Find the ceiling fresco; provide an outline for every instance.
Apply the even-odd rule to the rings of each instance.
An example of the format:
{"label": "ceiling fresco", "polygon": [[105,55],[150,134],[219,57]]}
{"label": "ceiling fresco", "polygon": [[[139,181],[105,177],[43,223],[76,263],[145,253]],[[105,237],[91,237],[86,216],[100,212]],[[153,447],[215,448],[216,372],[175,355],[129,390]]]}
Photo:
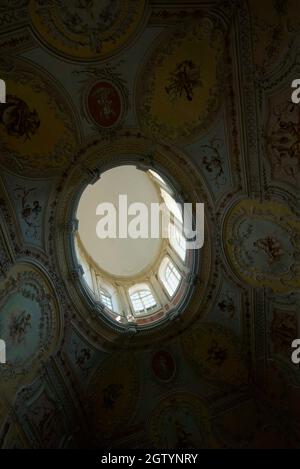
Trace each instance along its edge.
{"label": "ceiling fresco", "polygon": [[[291,82],[300,75],[299,51],[300,25],[297,0],[182,1],[178,0],[68,1],[0,1],[0,78],[6,81],[7,101],[0,105],[0,338],[7,342],[7,364],[0,364],[0,448],[155,448],[178,449],[205,448],[300,448],[300,369],[291,362],[291,342],[300,336],[300,210],[299,199],[300,163],[300,106],[291,102]],[[161,168],[177,181],[182,200],[205,203],[205,243],[199,254],[199,270],[190,280],[194,291],[186,310],[172,314],[166,324],[141,333],[132,326],[121,332],[109,326],[80,290],[80,269],[73,264],[71,240],[75,229],[74,202],[84,186],[99,178],[101,169],[133,160],[138,167]]]}
{"label": "ceiling fresco", "polygon": [[271,287],[273,291],[281,292],[299,289],[299,232],[300,226],[299,219],[287,206],[277,202],[259,202],[255,200],[248,200],[244,199],[235,206],[228,215],[228,219],[225,223],[225,228],[227,244],[226,249],[233,266],[245,281],[255,286],[263,285],[267,287]]}
{"label": "ceiling fresco", "polygon": [[13,65],[6,60],[2,74],[8,90],[6,104],[1,107],[1,158],[3,165],[17,172],[30,175],[47,170],[53,171],[63,168],[70,161],[78,140],[76,133],[76,123],[72,118],[72,112],[69,104],[65,98],[65,92],[57,90],[52,79],[45,76],[45,72],[41,72],[32,64],[25,62],[18,63],[17,58]]}
{"label": "ceiling fresco", "polygon": [[35,31],[46,45],[62,56],[80,60],[96,60],[107,59],[121,50],[133,39],[143,23],[147,12],[146,0],[118,0],[98,2],[94,0],[90,1],[58,1],[52,2],[31,0],[28,6],[28,13]]}
{"label": "ceiling fresco", "polygon": [[206,131],[216,115],[219,108],[222,94],[221,89],[222,76],[224,72],[222,65],[224,61],[224,37],[213,22],[207,19],[200,22],[190,23],[188,28],[183,27],[167,33],[163,33],[158,39],[153,52],[142,68],[141,77],[137,77],[136,101],[139,121],[144,128],[155,138],[166,138],[174,143],[189,142]]}

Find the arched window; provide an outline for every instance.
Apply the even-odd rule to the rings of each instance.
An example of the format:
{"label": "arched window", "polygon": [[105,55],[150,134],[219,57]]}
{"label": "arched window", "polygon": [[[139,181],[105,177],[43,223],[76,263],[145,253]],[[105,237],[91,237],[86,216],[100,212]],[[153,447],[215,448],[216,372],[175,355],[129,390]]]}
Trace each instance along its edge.
{"label": "arched window", "polygon": [[169,225],[169,240],[171,245],[183,261],[185,261],[186,253],[186,240],[185,238],[181,232],[178,227],[171,223]]}
{"label": "arched window", "polygon": [[97,293],[102,304],[115,313],[121,313],[121,307],[118,292],[114,285],[110,283],[102,276],[96,274],[97,289]]}
{"label": "arched window", "polygon": [[113,310],[112,298],[111,297],[108,293],[101,288],[100,289],[99,291],[100,295],[100,299],[103,304],[111,310]]}
{"label": "arched window", "polygon": [[159,271],[159,277],[161,281],[166,289],[170,297],[172,297],[175,293],[180,283],[182,277],[180,273],[174,264],[168,257],[164,258],[161,264]]}
{"label": "arched window", "polygon": [[161,194],[167,207],[172,214],[179,220],[179,222],[183,223],[182,211],[181,210],[180,206],[170,194],[163,189],[161,189]]}
{"label": "arched window", "polygon": [[134,312],[138,313],[145,312],[152,309],[157,305],[154,297],[150,288],[146,285],[136,285],[129,289],[129,294],[130,298],[133,308]]}

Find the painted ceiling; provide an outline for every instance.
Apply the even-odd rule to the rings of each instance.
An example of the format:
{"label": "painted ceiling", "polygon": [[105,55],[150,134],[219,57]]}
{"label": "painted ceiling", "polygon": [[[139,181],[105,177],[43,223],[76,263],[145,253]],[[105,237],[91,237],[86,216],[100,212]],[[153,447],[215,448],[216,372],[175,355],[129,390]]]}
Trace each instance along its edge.
{"label": "painted ceiling", "polygon": [[[300,29],[297,0],[180,1],[176,0],[68,1],[0,0],[0,78],[7,82],[7,103],[0,106],[0,337],[7,342],[7,364],[0,366],[0,448],[264,448],[300,446],[300,372],[291,360],[291,341],[299,336],[300,232],[299,209],[300,152],[299,141],[299,107],[290,101],[291,82],[300,74],[299,53]],[[70,194],[77,190],[79,182],[92,178],[96,159],[111,162],[136,153],[142,162],[164,161],[183,184],[184,190],[198,201],[206,203],[207,232],[195,297],[186,312],[170,321],[166,330],[155,329],[148,338],[128,331],[120,337],[80,301],[76,291],[77,272],[70,269],[64,243],[73,226],[67,215]]]}

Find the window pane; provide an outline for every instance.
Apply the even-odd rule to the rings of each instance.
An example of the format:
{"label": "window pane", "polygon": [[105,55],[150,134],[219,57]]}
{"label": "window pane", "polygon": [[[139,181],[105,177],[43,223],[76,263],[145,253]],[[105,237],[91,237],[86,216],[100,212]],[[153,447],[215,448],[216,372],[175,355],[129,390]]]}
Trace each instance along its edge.
{"label": "window pane", "polygon": [[170,260],[166,266],[163,279],[163,282],[170,296],[173,296],[179,285],[181,280],[181,275],[178,270],[175,266]]}
{"label": "window pane", "polygon": [[84,265],[82,265],[84,272],[83,277],[87,284],[89,288],[93,291],[94,291],[93,283],[92,278],[92,276],[90,270],[86,264]]}
{"label": "window pane", "polygon": [[111,298],[107,293],[102,290],[100,290],[100,298],[102,303],[110,309],[113,310],[112,302]]}
{"label": "window pane", "polygon": [[178,228],[173,224],[169,224],[169,238],[171,245],[177,253],[181,258],[184,262],[186,255],[186,240]]}
{"label": "window pane", "polygon": [[130,295],[131,301],[135,312],[139,312],[147,310],[155,306],[156,306],[156,302],[150,290],[140,290]]}
{"label": "window pane", "polygon": [[183,223],[183,219],[182,214],[180,207],[180,204],[177,204],[177,203],[172,196],[163,189],[161,189],[161,193],[165,203],[170,212],[182,223]]}

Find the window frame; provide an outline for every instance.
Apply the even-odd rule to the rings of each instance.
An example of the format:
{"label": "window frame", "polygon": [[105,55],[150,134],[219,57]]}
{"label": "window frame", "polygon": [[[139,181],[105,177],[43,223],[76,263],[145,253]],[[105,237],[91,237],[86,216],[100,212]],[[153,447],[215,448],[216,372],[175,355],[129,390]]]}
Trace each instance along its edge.
{"label": "window frame", "polygon": [[[159,270],[159,278],[164,289],[168,295],[170,299],[173,298],[181,284],[183,277],[180,271],[175,263],[169,257],[165,257],[161,263]],[[178,276],[176,274],[174,275],[177,279],[177,285],[174,287],[169,281],[169,277],[176,272],[177,272]],[[170,269],[170,274],[167,279],[166,273],[168,268]]]}
{"label": "window frame", "polygon": [[[154,294],[150,286],[146,284],[138,284],[133,286],[128,289],[128,294],[133,314],[139,315],[148,314],[158,307],[158,304]],[[135,304],[136,302],[140,302],[143,309],[136,309]],[[148,307],[144,299],[148,300],[150,297],[150,303]],[[141,296],[144,292],[148,294],[145,296]],[[137,295],[137,298],[131,298],[136,295]]]}
{"label": "window frame", "polygon": [[[186,260],[186,239],[180,231],[176,223],[169,223],[168,231],[169,241],[172,248],[184,263]],[[172,234],[173,231],[173,236]]]}
{"label": "window frame", "polygon": [[[101,303],[114,313],[114,311],[112,297],[110,294],[99,285],[99,295]],[[107,304],[109,301],[110,305]]]}

